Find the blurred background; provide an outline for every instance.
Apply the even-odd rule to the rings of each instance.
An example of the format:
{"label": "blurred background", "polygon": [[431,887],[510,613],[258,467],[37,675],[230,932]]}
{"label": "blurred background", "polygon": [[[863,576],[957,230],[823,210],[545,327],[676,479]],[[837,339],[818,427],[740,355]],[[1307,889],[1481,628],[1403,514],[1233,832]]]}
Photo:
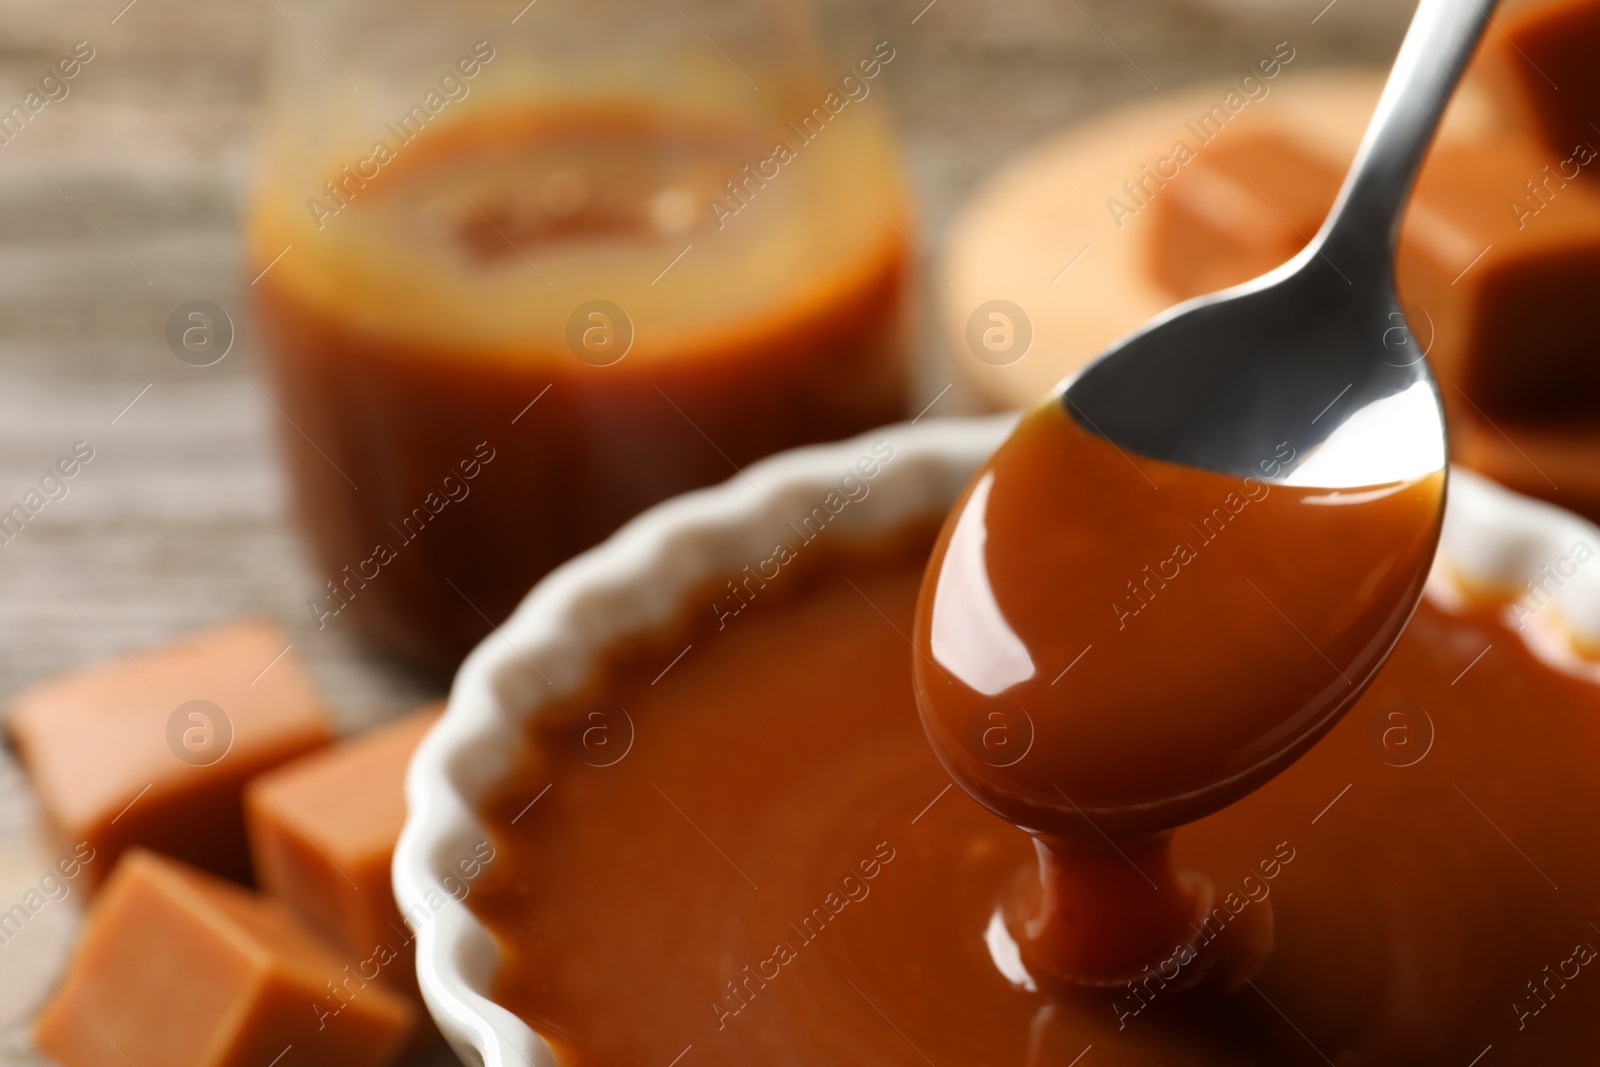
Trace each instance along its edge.
{"label": "blurred background", "polygon": [[[457,438],[411,432],[406,397],[377,356],[361,364],[367,302],[388,283],[311,249],[305,199],[341,206],[310,174],[341,150],[318,143],[370,114],[397,116],[485,39],[495,53],[469,80],[477,108],[547,90],[535,65],[561,25],[584,17],[572,0],[478,0],[450,13],[460,31],[410,47],[431,5],[257,0],[8,0],[0,17],[0,108],[21,102],[82,41],[94,56],[0,150],[0,509],[20,500],[58,458],[87,441],[94,458],[0,550],[0,690],[8,695],[55,672],[244,614],[266,615],[285,628],[345,731],[377,722],[443,693],[451,660],[486,613],[499,614],[537,577],[468,576],[506,601],[483,605],[471,584],[459,599],[375,606],[367,624],[319,612],[344,545],[360,514],[311,515],[312,540],[293,521],[333,475],[391,495],[397,520],[454,461],[444,458],[423,481],[389,483],[385,461],[412,447],[454,458]],[[712,97],[750,81],[753,129],[804,114],[815,101],[811,73],[833,83],[886,41],[894,53],[856,104],[893,137],[829,142],[857,195],[774,183],[750,204],[786,197],[796,230],[855,237],[885,222],[886,282],[819,237],[805,237],[819,276],[842,278],[824,297],[832,320],[849,323],[852,292],[882,311],[876,283],[893,288],[893,322],[847,328],[888,369],[862,382],[823,381],[824,398],[729,460],[724,434],[704,429],[743,387],[735,377],[663,389],[643,370],[640,389],[618,393],[638,416],[608,423],[607,393],[585,394],[578,422],[562,396],[480,383],[477,401],[568,441],[598,479],[629,466],[604,443],[633,429],[662,460],[620,507],[631,511],[685,485],[720,480],[756,454],[924,412],[950,416],[985,406],[959,372],[965,352],[945,324],[947,233],[965,198],[1001,165],[1041,138],[1110,109],[1244,73],[1281,40],[1294,42],[1294,78],[1319,67],[1388,65],[1411,7],[1377,0],[829,0],[804,19],[732,5],[660,0],[657,11],[711,74],[687,96]],[[629,304],[641,340],[622,366],[646,367],[654,338],[709,337],[669,274],[781,324],[785,313],[754,306],[788,280],[752,276],[741,254],[763,264],[760,217],[722,219],[745,250],[695,235],[716,224],[692,198],[694,176],[678,176],[691,192],[692,224],[672,199],[650,201],[666,255],[642,254]],[[537,228],[577,217],[592,229],[636,224],[567,203],[565,178],[502,159],[494,166],[537,183],[552,222],[519,215],[480,162],[453,172],[461,206],[413,205],[431,228],[392,257],[357,212],[321,219],[361,263],[427,261],[429,233],[494,260],[515,252],[537,273]],[[78,911],[52,906],[0,950],[0,1064],[34,1064],[26,1027],[69,952]],[[492,352],[519,329],[547,329],[558,342],[584,292],[562,298],[557,322],[521,321],[514,293],[473,311],[446,278],[381,310],[421,345],[459,328]],[[49,863],[40,815],[12,754],[0,750],[0,901],[19,897]],[[399,427],[317,407],[318,376],[334,368],[352,397],[386,389]],[[624,20],[597,34],[572,69],[600,69],[657,32]],[[716,160],[757,163],[771,152],[699,127],[677,136]],[[438,160],[419,151],[394,161],[397,188]],[[506,446],[480,477],[535,468]],[[338,323],[313,305],[333,287],[354,311]],[[625,131],[610,148],[624,173],[640,139]],[[232,341],[182,348],[190,325]],[[556,561],[582,543],[527,547]],[[554,494],[578,512],[582,489],[561,485]],[[594,537],[620,519],[595,504]],[[467,143],[427,151],[465,158],[480,149]],[[449,393],[450,383],[418,382],[411,394]],[[1049,250],[1063,264],[1077,247]]]}

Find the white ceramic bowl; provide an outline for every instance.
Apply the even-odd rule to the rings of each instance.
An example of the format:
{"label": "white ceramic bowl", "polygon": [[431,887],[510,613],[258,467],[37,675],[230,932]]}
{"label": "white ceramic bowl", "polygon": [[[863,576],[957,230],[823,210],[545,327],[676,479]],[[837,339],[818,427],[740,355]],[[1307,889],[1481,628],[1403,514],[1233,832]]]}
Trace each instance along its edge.
{"label": "white ceramic bowl", "polygon": [[[605,542],[556,569],[537,585],[508,620],[469,655],[455,679],[446,713],[413,757],[406,783],[408,818],[394,857],[393,884],[402,911],[415,930],[420,990],[440,1028],[464,1061],[496,1067],[555,1067],[555,1056],[535,1032],[489,997],[499,953],[491,935],[465,905],[488,834],[477,812],[484,795],[510,771],[525,722],[546,703],[580,688],[598,652],[627,635],[649,631],[676,618],[683,596],[706,582],[730,575],[785,536],[786,521],[810,509],[878,441],[894,448],[864,496],[839,513],[834,524],[848,535],[891,530],[912,519],[942,514],[1016,420],[1008,415],[983,419],[941,420],[891,426],[849,441],[787,452],[751,466],[722,485],[672,499],[638,516]],[[1478,582],[1503,588],[1541,580],[1550,593],[1523,604],[1521,620],[1538,601],[1532,644],[1559,665],[1600,679],[1600,671],[1565,654],[1567,628],[1600,641],[1600,564],[1574,563],[1574,545],[1600,549],[1600,530],[1561,509],[1520,497],[1465,471],[1452,471],[1440,563]],[[1449,582],[1432,582],[1433,594],[1449,596]]]}

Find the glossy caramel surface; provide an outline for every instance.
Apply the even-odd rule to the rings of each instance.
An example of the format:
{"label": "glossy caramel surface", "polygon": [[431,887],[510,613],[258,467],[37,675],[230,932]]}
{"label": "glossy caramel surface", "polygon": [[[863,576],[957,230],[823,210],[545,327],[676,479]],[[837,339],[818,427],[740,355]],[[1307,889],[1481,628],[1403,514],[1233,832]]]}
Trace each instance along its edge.
{"label": "glossy caramel surface", "polygon": [[1438,535],[1442,474],[1393,485],[1337,490],[1271,483],[1296,455],[1291,441],[1261,459],[1261,477],[1233,477],[1134,455],[1079,426],[1058,401],[1034,409],[977,474],[935,545],[915,626],[917,700],[934,749],[956,779],[1008,821],[1043,833],[1120,836],[1164,831],[1217,809],[1269,778],[1331,726],[1393,644],[1421,589]]}
{"label": "glossy caramel surface", "polygon": [[1499,613],[1426,600],[1368,693],[1312,751],[1253,794],[1176,835],[1176,866],[1208,873],[1217,896],[1205,930],[1218,937],[1270,903],[1275,944],[1264,967],[1234,994],[1177,991],[1177,963],[1119,989],[1050,998],[1007,977],[994,921],[999,902],[1034,864],[1031,842],[953,786],[928,747],[911,694],[909,631],[929,545],[926,540],[828,559],[813,548],[719,629],[712,606],[722,590],[686,602],[682,627],[614,654],[587,697],[542,710],[531,725],[517,776],[484,810],[503,860],[468,901],[501,942],[496,997],[547,1037],[565,1064],[790,1064],[1022,1065],[1111,1064],[1468,1064],[1492,1045],[1485,1063],[1565,1063],[1600,1040],[1600,980],[1591,975],[1600,862],[1583,835],[1600,821],[1600,688],[1537,660]]}

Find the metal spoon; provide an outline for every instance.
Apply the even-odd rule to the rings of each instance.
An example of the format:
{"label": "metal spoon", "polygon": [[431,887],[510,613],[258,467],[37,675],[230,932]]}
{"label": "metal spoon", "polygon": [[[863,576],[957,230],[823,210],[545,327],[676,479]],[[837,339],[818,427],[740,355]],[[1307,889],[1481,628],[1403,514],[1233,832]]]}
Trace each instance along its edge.
{"label": "metal spoon", "polygon": [[1394,256],[1401,218],[1425,154],[1449,99],[1490,18],[1496,0],[1421,0],[1354,163],[1331,213],[1315,238],[1290,262],[1248,283],[1178,305],[1126,337],[1060,387],[1067,408],[1085,428],[1132,452],[1208,470],[1263,479],[1279,442],[1290,441],[1296,458],[1273,473],[1271,481],[1336,488],[1380,484],[1439,471],[1446,463],[1444,420],[1438,385],[1410,335],[1395,291]]}

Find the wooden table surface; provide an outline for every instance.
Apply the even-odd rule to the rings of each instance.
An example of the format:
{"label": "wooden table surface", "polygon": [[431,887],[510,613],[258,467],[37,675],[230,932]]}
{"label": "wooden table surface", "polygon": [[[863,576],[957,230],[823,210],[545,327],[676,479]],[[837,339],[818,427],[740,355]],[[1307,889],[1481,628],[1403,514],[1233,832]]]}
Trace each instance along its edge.
{"label": "wooden table surface", "polygon": [[[0,153],[0,511],[11,506],[74,441],[90,441],[97,455],[70,487],[0,551],[0,698],[60,669],[111,656],[245,613],[267,614],[286,626],[346,730],[356,730],[435,696],[438,687],[370,649],[340,625],[317,632],[304,605],[315,584],[290,518],[273,444],[275,413],[255,388],[255,331],[242,296],[240,218],[262,85],[262,53],[284,26],[271,0],[5,0],[0,9],[0,106],[7,109],[80,39],[96,48],[94,61]],[[1137,96],[1241,71],[1279,40],[1293,41],[1301,68],[1348,63],[1386,64],[1409,13],[1390,0],[937,0],[833,0],[898,47],[889,93],[924,219],[919,246],[938,262],[941,233],[962,196],[997,165],[1040,135]],[[0,951],[0,1067],[36,1063],[27,1026],[64,964],[81,917],[76,894],[50,905]],[[14,755],[0,749],[0,912],[37,884],[56,854]],[[236,346],[222,363],[200,370],[175,360],[163,339],[168,315],[191,298],[212,300],[239,324]],[[945,380],[929,368],[913,404],[921,408]],[[949,357],[929,321],[926,367]],[[955,414],[963,403],[952,393],[938,411]]]}

